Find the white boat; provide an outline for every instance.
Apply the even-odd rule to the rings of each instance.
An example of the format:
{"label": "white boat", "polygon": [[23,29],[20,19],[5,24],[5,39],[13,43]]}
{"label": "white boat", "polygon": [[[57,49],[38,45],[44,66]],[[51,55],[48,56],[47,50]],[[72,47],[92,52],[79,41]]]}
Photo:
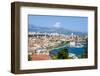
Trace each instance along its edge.
{"label": "white boat", "polygon": [[81,48],[85,46],[80,43],[75,43],[74,45],[70,45],[70,47]]}

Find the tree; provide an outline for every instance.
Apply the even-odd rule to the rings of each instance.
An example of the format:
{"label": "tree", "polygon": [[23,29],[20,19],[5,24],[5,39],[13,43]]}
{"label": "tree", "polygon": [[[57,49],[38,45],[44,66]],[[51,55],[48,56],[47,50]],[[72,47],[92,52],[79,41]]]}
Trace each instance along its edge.
{"label": "tree", "polygon": [[32,56],[30,55],[28,55],[28,61],[31,61],[32,60]]}
{"label": "tree", "polygon": [[57,55],[57,59],[68,59],[68,50],[69,49],[65,48],[63,49],[60,51],[59,51]]}
{"label": "tree", "polygon": [[84,48],[84,52],[81,57],[82,58],[88,58],[88,39],[86,39],[86,47]]}

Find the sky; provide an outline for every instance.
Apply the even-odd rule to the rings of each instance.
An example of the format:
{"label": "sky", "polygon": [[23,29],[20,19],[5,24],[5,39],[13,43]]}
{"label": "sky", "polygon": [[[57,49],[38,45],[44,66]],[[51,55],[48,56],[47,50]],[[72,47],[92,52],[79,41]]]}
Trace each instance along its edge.
{"label": "sky", "polygon": [[68,30],[80,32],[88,32],[88,17],[84,17],[74,16],[54,16],[40,15],[29,15],[28,18],[28,25],[30,26],[31,25],[35,25],[39,27],[49,27],[60,28],[64,28]]}

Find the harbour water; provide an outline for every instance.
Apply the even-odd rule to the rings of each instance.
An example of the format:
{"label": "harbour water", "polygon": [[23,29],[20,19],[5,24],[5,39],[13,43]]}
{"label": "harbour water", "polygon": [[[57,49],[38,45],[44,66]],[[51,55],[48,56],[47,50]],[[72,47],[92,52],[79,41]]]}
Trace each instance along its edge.
{"label": "harbour water", "polygon": [[51,51],[51,54],[56,54],[64,48],[67,48],[68,49],[68,53],[72,53],[78,56],[78,55],[82,55],[84,53],[86,46],[85,44],[83,47],[72,47],[67,45],[59,48],[56,48]]}

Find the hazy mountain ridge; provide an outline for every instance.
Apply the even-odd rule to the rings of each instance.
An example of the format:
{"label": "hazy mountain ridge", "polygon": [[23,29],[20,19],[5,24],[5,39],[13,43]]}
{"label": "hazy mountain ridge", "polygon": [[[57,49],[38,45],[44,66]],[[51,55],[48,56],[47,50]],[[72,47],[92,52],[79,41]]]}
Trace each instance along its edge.
{"label": "hazy mountain ridge", "polygon": [[54,33],[54,32],[57,33],[71,35],[69,34],[74,33],[76,35],[81,35],[79,36],[86,35],[87,35],[87,33],[81,32],[72,31],[64,28],[57,28],[51,27],[53,28],[49,27],[39,27],[35,25],[28,25],[31,27],[28,28],[29,32],[41,32]]}

